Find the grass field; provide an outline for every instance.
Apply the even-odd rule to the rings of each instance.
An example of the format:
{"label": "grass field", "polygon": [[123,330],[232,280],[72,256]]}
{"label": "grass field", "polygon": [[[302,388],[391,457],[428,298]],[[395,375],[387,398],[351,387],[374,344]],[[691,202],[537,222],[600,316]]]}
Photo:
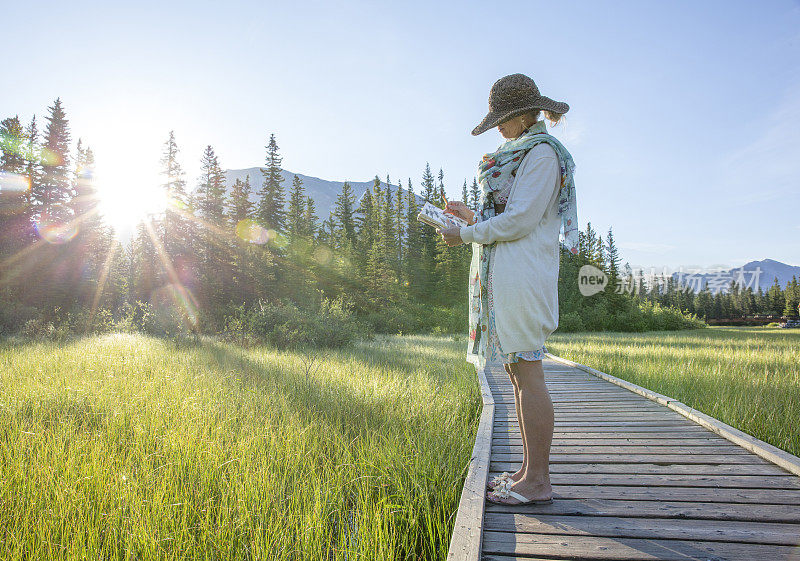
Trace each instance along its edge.
{"label": "grass field", "polygon": [[795,455],[800,455],[800,330],[757,327],[713,327],[705,329],[631,334],[627,333],[560,334],[551,336],[547,344],[548,352],[594,368],[674,398],[719,420]]}
{"label": "grass field", "polygon": [[321,350],[312,363],[312,356],[264,349],[246,350],[220,343],[185,346],[137,335],[107,335],[66,343],[0,343],[0,559],[404,559],[445,559],[481,409],[480,391],[473,367],[463,360],[464,344],[446,338],[422,337],[381,338],[349,350]]}

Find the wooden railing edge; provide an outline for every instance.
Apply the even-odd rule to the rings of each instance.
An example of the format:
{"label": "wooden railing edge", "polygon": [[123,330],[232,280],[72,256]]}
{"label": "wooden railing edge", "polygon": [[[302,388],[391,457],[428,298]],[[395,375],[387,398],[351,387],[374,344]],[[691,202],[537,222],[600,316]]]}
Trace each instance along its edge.
{"label": "wooden railing edge", "polygon": [[800,458],[724,423],[677,400],[582,364],[547,353],[548,358],[561,363],[572,366],[622,387],[674,410],[684,416],[730,441],[796,475],[800,476]]}
{"label": "wooden railing edge", "polygon": [[479,561],[481,557],[481,550],[485,504],[485,497],[490,461],[495,404],[487,379],[485,369],[476,369],[480,382],[483,405],[469,466],[459,503],[447,557],[447,561]]}

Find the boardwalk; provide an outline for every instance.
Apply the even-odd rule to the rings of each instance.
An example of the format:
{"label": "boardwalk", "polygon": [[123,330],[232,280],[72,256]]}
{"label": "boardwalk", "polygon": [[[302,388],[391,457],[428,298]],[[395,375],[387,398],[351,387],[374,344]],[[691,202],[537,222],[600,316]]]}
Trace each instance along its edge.
{"label": "boardwalk", "polygon": [[[519,468],[522,445],[517,425],[512,385],[501,366],[489,367],[484,374],[490,394],[484,393],[484,411],[448,557],[452,561],[508,561],[514,559],[697,560],[800,561],[800,477],[736,444],[667,407],[578,368],[548,359],[543,362],[555,412],[555,431],[549,460],[555,503],[537,506],[503,506],[483,501],[486,478]],[[797,458],[776,450],[782,462],[800,466]]]}

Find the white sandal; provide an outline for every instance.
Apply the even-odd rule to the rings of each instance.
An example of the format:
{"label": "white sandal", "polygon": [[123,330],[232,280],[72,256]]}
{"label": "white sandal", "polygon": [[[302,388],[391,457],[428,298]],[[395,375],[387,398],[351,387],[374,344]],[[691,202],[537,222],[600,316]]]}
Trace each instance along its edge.
{"label": "white sandal", "polygon": [[494,477],[490,482],[492,484],[487,484],[487,489],[493,490],[501,486],[507,486],[513,483],[510,472],[503,472],[502,474]]}
{"label": "white sandal", "polygon": [[[531,500],[518,493],[513,491],[508,486],[503,486],[487,494],[486,499],[490,502],[497,504],[502,504],[511,506],[528,505],[550,504],[553,502],[553,498],[545,499]],[[519,503],[510,503],[502,501],[492,500],[496,498],[508,498],[510,497],[516,499]]]}

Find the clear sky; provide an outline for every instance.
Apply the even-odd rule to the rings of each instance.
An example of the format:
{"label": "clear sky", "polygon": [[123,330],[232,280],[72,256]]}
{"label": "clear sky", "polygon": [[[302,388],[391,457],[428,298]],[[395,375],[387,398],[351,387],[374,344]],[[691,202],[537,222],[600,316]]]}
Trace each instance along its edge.
{"label": "clear sky", "polygon": [[800,266],[800,5],[797,1],[611,2],[286,2],[0,2],[4,23],[0,119],[16,114],[26,123],[35,112],[41,120],[56,97],[63,99],[75,141],[79,137],[95,150],[99,177],[116,188],[134,190],[157,181],[158,158],[169,131],[174,129],[184,165],[193,186],[203,148],[211,143],[225,168],[262,166],[269,133],[276,134],[285,169],[327,179],[363,181],[378,175],[412,180],[418,190],[425,163],[443,171],[449,196],[459,196],[464,179],[471,183],[479,157],[502,142],[496,129],[474,138],[470,132],[486,113],[489,88],[502,75],[520,72],[533,77],[543,94],[571,105],[566,124],[553,129],[575,158],[578,214],[582,230],[588,221],[604,235],[612,227],[624,260],[636,267],[732,267],[765,257]]}

